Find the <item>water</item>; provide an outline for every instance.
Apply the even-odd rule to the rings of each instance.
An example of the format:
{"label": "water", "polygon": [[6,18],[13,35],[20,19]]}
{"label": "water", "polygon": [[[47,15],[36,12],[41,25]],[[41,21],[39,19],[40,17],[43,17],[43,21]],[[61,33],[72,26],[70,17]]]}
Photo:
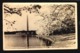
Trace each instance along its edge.
{"label": "water", "polygon": [[[39,39],[34,37],[30,37],[29,40],[29,48],[27,46],[27,37],[22,36],[24,37],[21,36],[23,35],[19,35],[15,34],[16,35],[4,35],[4,39],[3,44],[5,45],[3,45],[5,49],[29,49],[34,48],[34,49],[37,48],[48,48],[45,43],[44,41],[43,43],[43,41]],[[54,43],[53,42],[49,48],[76,48],[77,44],[76,45],[77,41],[75,39],[75,35],[73,34],[67,34],[66,36],[64,35],[55,36],[51,36],[53,40],[54,39],[55,37],[55,43],[54,40],[53,41]],[[67,40],[65,40],[63,39],[67,38]]]}
{"label": "water", "polygon": [[[20,49],[27,48],[28,48],[27,45],[27,36],[23,37],[20,35],[4,35],[4,40],[3,45],[4,43],[5,48],[15,48],[19,49],[22,48]],[[30,37],[29,40],[29,48],[39,48],[43,47],[44,45],[43,41],[39,40],[39,39],[34,37]]]}

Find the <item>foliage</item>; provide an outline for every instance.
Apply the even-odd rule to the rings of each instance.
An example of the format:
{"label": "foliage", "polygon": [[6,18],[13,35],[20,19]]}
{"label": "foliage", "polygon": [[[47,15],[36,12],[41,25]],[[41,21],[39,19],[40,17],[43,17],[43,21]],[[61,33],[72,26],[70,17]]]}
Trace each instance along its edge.
{"label": "foliage", "polygon": [[[75,32],[75,6],[73,5],[67,4],[63,5],[59,4],[61,5],[57,5],[53,4],[55,5],[34,5],[25,7],[25,6],[21,8],[11,8],[5,5],[4,6],[4,12],[7,16],[7,13],[14,14],[14,13],[20,16],[22,16],[22,15],[21,11],[25,11],[31,13],[29,14],[33,13],[37,13],[35,14],[44,18],[37,21],[36,22],[35,24],[38,25],[37,30],[37,34],[41,35],[48,36],[51,34],[55,34],[62,33],[60,34],[66,33]],[[43,10],[44,9],[46,10]]]}

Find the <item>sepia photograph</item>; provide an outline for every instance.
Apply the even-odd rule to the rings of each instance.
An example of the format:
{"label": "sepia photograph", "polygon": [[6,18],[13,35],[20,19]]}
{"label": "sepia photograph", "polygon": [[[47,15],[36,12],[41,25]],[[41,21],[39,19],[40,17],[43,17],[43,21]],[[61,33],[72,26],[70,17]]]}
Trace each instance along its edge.
{"label": "sepia photograph", "polygon": [[78,42],[77,27],[77,3],[75,2],[62,2],[64,3],[58,2],[42,3],[38,3],[34,2],[34,3],[29,2],[31,3],[24,2],[26,3],[10,2],[4,2],[2,6],[3,12],[3,18],[2,16],[3,22],[3,50],[61,50],[78,49]]}

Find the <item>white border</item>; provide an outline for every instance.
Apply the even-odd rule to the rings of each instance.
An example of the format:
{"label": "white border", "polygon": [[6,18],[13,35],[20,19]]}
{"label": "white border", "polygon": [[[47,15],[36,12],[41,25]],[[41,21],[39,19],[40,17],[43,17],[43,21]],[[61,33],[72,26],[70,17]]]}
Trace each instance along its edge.
{"label": "white border", "polygon": [[[26,2],[24,3],[20,2],[22,3],[19,2],[21,4],[42,4],[40,5],[45,4],[75,4],[75,15],[76,13],[75,17],[75,21],[76,27],[75,26],[76,31],[75,36],[76,34],[76,39],[77,43],[76,44],[77,46],[74,48],[36,48],[24,49],[8,49],[4,48],[4,47],[3,45],[3,50],[9,50],[7,51],[18,50],[67,50],[74,49],[78,49],[78,34],[77,36],[78,31],[77,33],[77,26],[78,28],[77,23],[77,3],[75,2],[58,2],[54,3],[56,2],[52,2],[46,3],[48,2],[44,2],[40,3],[42,2],[35,3],[37,2],[34,2],[30,3],[32,2],[28,3]],[[4,3],[6,4],[7,3],[13,4],[12,3],[18,4],[18,2],[17,3],[15,2],[5,2],[3,3],[2,6],[4,5]],[[4,30],[3,32],[3,43],[4,41]],[[3,15],[2,20],[4,16],[4,15],[3,13]],[[2,9],[4,8],[2,7]],[[2,11],[4,12],[4,10]],[[3,44],[5,44],[4,42]],[[3,27],[3,29],[4,29],[4,28]]]}

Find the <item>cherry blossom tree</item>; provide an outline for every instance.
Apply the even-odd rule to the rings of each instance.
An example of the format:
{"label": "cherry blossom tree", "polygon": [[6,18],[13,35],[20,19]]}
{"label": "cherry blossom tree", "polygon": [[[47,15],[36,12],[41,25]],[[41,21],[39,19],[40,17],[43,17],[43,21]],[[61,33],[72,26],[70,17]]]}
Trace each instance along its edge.
{"label": "cherry blossom tree", "polygon": [[[75,31],[75,23],[74,25],[75,21],[74,22],[75,18],[75,6],[73,5],[67,4],[63,5],[59,4],[61,5],[54,5],[56,4],[50,5],[45,6],[47,5],[39,5],[35,4],[35,5],[20,7],[22,8],[10,8],[9,6],[5,5],[4,6],[4,12],[6,15],[10,14],[8,15],[14,14],[18,14],[16,15],[22,16],[22,12],[20,11],[25,11],[31,13],[29,14],[34,13],[35,13],[35,14],[40,16],[44,18],[37,21],[36,22],[35,24],[40,26],[37,27],[37,29],[38,33],[37,31],[38,34],[48,36],[52,33],[57,30],[57,31],[61,31],[62,32],[61,30],[64,28],[65,31],[69,30],[67,29]],[[43,10],[44,8],[44,7],[48,10]]]}

